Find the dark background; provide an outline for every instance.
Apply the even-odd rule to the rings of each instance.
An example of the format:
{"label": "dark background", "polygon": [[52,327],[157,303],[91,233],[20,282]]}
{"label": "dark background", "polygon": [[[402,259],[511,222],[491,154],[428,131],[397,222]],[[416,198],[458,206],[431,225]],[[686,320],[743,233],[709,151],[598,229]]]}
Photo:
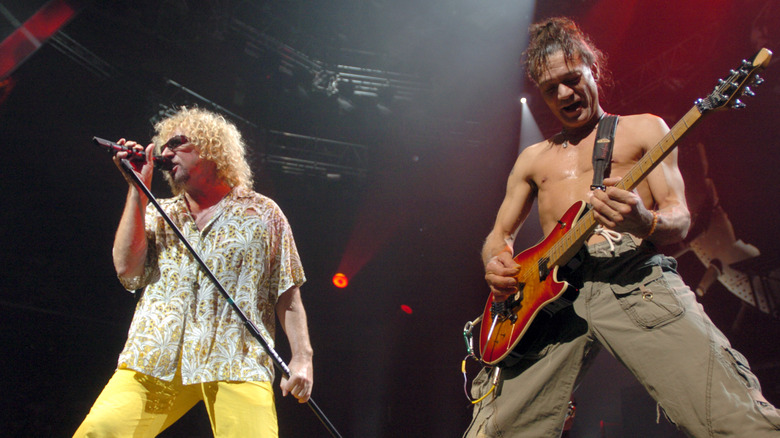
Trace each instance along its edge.
{"label": "dark background", "polygon": [[[136,300],[118,284],[111,262],[111,246],[127,187],[107,155],[91,143],[92,136],[149,140],[160,105],[197,104],[229,111],[251,145],[257,190],[276,199],[291,221],[308,279],[303,291],[315,353],[315,400],[345,437],[460,436],[472,412],[463,391],[464,324],[480,314],[488,294],[478,254],[503,195],[506,178],[519,149],[522,94],[545,137],[560,129],[524,77],[519,61],[528,22],[554,15],[573,16],[608,55],[615,85],[604,97],[604,109],[614,113],[654,112],[672,125],[740,61],[763,47],[778,50],[780,9],[773,0],[695,0],[684,2],[606,0],[544,1],[534,9],[515,1],[474,2],[466,0],[196,1],[121,1],[81,3],[77,16],[16,69],[0,90],[0,261],[2,265],[0,334],[2,338],[0,428],[5,436],[70,436],[114,370]],[[712,114],[681,145],[680,160],[694,217],[701,220],[707,201],[699,143],[705,145],[708,172],[738,238],[759,248],[762,274],[776,278],[779,233],[774,221],[780,194],[776,180],[780,70],[775,62],[763,75],[767,81],[742,110]],[[629,375],[604,352],[577,394],[578,410],[572,436],[674,436],[673,428],[654,424],[655,407]],[[770,401],[780,403],[779,319],[748,306],[717,282],[700,301],[718,326],[749,359]],[[292,48],[320,67],[359,66],[386,77],[395,72],[414,83],[414,93],[379,110],[371,99],[354,100],[350,111],[312,85],[311,69],[286,70],[281,53]],[[318,171],[291,172],[269,159],[274,131],[359,145],[367,160],[359,172],[327,175]],[[327,436],[324,429],[306,407],[281,397],[277,402],[282,437]],[[44,1],[3,1],[2,38],[16,30],[9,15],[24,23]],[[200,405],[162,436],[211,436]],[[701,280],[705,266],[690,252],[679,257],[681,274],[693,286]],[[236,20],[284,45],[259,47],[235,27]],[[531,222],[519,235],[518,251],[542,238]],[[330,279],[339,269],[351,276],[348,289],[335,289]],[[277,348],[284,358],[290,358],[285,339],[279,335]],[[159,198],[168,195],[159,177],[152,188]],[[166,83],[169,78],[193,93]],[[470,362],[469,379],[477,373]]]}

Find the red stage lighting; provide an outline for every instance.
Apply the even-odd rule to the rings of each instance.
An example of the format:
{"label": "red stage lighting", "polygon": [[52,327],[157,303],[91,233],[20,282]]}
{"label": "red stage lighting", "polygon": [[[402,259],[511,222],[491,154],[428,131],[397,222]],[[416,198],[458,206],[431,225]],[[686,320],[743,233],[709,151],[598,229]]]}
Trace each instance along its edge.
{"label": "red stage lighting", "polygon": [[348,278],[342,273],[336,273],[333,277],[332,281],[335,286],[339,288],[343,288],[347,287],[348,283]]}
{"label": "red stage lighting", "polygon": [[401,307],[402,311],[406,313],[407,314],[412,314],[413,312],[412,308],[409,306],[405,304],[404,303]]}
{"label": "red stage lighting", "polygon": [[8,76],[43,44],[73,18],[82,5],[80,0],[53,0],[48,2],[31,17],[8,36],[0,44],[0,79],[4,79]]}

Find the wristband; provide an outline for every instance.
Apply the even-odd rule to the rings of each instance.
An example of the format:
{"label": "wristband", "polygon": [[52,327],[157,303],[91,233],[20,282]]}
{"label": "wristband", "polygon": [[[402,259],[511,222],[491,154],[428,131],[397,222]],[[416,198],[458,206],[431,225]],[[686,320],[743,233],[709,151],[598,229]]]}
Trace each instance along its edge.
{"label": "wristband", "polygon": [[657,211],[653,210],[652,209],[653,218],[650,229],[648,232],[642,239],[646,240],[647,239],[651,236],[652,236],[656,229],[659,217]]}

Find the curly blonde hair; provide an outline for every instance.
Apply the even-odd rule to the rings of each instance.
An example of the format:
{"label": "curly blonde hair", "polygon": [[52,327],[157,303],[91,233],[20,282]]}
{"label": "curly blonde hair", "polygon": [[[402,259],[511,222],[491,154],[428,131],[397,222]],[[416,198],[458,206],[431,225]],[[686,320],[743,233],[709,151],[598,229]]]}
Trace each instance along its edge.
{"label": "curly blonde hair", "polygon": [[[211,162],[215,163],[218,178],[232,187],[242,185],[248,188],[252,188],[253,182],[252,172],[246,158],[246,146],[241,134],[235,125],[227,120],[222,115],[203,109],[195,107],[191,108],[181,107],[176,113],[157,123],[154,128],[156,133],[152,139],[155,145],[155,152],[160,153],[163,145],[175,134],[177,130],[183,132],[191,142],[198,147],[200,157]],[[169,174],[165,172],[165,177],[175,194],[179,194],[182,189],[174,184]]]}

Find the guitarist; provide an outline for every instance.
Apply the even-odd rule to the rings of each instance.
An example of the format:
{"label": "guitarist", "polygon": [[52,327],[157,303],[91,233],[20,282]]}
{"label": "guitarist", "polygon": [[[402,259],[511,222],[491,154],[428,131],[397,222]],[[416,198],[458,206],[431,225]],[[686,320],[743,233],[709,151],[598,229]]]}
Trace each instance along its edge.
{"label": "guitarist", "polygon": [[557,312],[518,362],[499,369],[486,367],[474,381],[471,396],[482,397],[495,385],[494,391],[475,405],[473,419],[465,437],[559,437],[563,431],[568,402],[581,376],[600,348],[605,348],[636,376],[674,424],[691,437],[780,437],[780,413],[762,397],[759,386],[745,359],[713,324],[675,270],[676,261],[657,252],[656,247],[683,240],[691,224],[675,150],[633,191],[613,187],[622,176],[670,130],[661,118],[648,114],[621,116],[614,137],[610,174],[604,181],[606,190],[591,190],[593,175],[592,158],[597,125],[605,113],[599,102],[599,85],[604,79],[603,55],[573,21],[565,18],[554,18],[531,26],[529,47],[525,53],[526,71],[538,87],[545,102],[562,124],[562,132],[522,151],[508,179],[506,195],[498,211],[496,222],[483,247],[486,278],[496,303],[523,291],[516,278],[520,268],[513,258],[514,236],[527,218],[534,199],[538,204],[541,225],[546,235],[562,224],[558,221],[573,203],[583,200],[592,206],[599,227],[578,253],[579,266],[564,277],[574,292],[573,304]]}

